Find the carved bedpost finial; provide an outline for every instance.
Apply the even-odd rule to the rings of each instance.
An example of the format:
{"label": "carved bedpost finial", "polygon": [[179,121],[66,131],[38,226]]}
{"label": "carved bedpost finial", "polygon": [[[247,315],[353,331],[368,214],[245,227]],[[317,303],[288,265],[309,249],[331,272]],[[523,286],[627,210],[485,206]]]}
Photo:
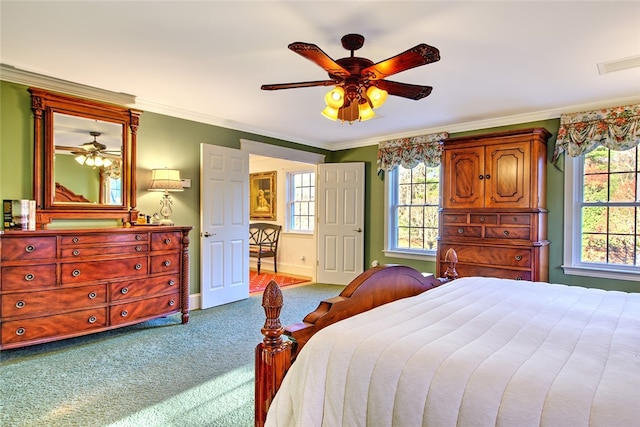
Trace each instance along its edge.
{"label": "carved bedpost finial", "polygon": [[255,372],[255,426],[260,427],[264,426],[268,409],[287,371],[291,365],[291,341],[283,341],[282,336],[284,329],[281,324],[279,316],[283,305],[283,297],[281,289],[276,282],[271,280],[263,292],[262,303],[267,319],[261,331],[264,336],[263,342],[256,347]]}
{"label": "carved bedpost finial", "polygon": [[283,297],[281,289],[275,281],[271,280],[263,292],[262,302],[262,306],[265,312],[266,318],[264,326],[261,330],[262,334],[265,336],[264,341],[265,344],[271,346],[278,346],[282,341],[281,335],[284,331],[279,318],[283,303]]}
{"label": "carved bedpost finial", "polygon": [[458,274],[455,267],[458,261],[457,254],[453,248],[449,248],[445,255],[445,262],[448,266],[444,274],[444,277],[449,280],[454,280],[458,278]]}

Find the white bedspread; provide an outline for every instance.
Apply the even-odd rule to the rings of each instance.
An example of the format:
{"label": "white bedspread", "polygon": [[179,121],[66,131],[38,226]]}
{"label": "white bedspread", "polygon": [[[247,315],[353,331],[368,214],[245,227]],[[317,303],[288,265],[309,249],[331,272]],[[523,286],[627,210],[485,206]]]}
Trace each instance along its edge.
{"label": "white bedspread", "polygon": [[484,278],[464,278],[414,297],[394,302],[338,323],[321,331],[309,341],[288,373],[269,411],[266,426],[350,426],[541,426],[640,426],[640,295],[567,286]]}

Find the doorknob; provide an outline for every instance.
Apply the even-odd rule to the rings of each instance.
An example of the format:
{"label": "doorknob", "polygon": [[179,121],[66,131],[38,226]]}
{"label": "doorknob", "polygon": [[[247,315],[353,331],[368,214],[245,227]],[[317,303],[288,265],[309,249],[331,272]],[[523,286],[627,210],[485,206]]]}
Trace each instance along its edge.
{"label": "doorknob", "polygon": [[360,228],[356,228],[358,229],[353,230],[360,233],[361,231],[362,233],[362,229]]}
{"label": "doorknob", "polygon": [[211,234],[208,232],[204,232],[203,235],[203,237],[210,237],[215,235],[215,233]]}

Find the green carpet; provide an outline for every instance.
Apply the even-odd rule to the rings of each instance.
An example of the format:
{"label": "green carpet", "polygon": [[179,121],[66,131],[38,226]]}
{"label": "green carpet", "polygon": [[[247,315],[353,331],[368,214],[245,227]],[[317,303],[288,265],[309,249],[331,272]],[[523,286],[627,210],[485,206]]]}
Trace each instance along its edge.
{"label": "green carpet", "polygon": [[[20,349],[6,350],[0,353],[0,427],[59,426],[201,426],[248,427],[253,425],[254,375],[254,348],[263,339],[259,329],[265,324],[260,294],[245,300],[210,309],[192,311],[188,325],[181,325],[179,314],[108,332]],[[285,305],[281,318],[283,325],[299,321],[309,312],[314,310],[321,300],[339,294],[341,286],[312,284],[283,290]]]}

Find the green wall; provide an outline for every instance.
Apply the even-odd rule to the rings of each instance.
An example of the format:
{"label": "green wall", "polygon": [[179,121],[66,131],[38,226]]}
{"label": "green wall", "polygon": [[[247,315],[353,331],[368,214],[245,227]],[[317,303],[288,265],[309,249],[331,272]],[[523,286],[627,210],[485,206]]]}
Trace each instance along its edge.
{"label": "green wall", "polygon": [[[191,256],[191,294],[200,291],[199,202],[199,160],[201,143],[240,148],[240,138],[325,154],[328,162],[364,162],[366,183],[365,198],[365,268],[375,259],[384,264],[406,264],[423,271],[435,271],[435,263],[384,257],[384,178],[376,174],[377,145],[332,152],[285,141],[153,113],[145,112],[141,116],[138,135],[137,188],[138,210],[151,215],[159,210],[160,193],[146,191],[150,179],[151,169],[161,167],[180,169],[183,178],[191,179],[192,187],[184,191],[170,194],[174,200],[172,217],[177,225],[192,225],[190,252]],[[0,198],[5,199],[32,198],[33,152],[32,117],[29,94],[26,86],[1,81],[0,86]],[[640,282],[619,281],[564,275],[562,270],[563,230],[564,177],[562,171],[547,163],[547,203],[549,211],[550,267],[550,282],[633,291],[640,292]],[[551,157],[560,120],[555,119],[507,127],[477,130],[472,132],[456,133],[450,136],[487,133],[498,130],[541,126],[546,128],[553,134],[548,147],[548,158]]]}

